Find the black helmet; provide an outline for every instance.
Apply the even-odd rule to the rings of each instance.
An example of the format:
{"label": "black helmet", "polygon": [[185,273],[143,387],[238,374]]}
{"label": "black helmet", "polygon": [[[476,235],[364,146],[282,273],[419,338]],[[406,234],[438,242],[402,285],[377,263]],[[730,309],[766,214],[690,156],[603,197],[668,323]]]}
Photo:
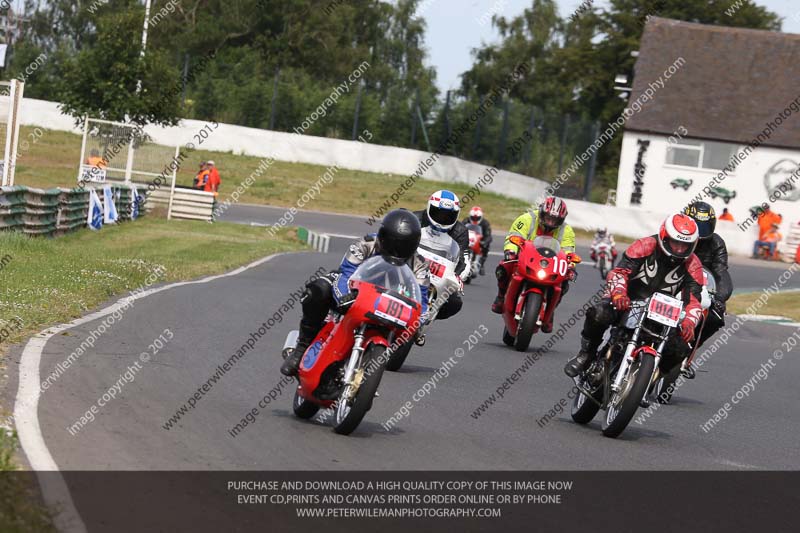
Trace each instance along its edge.
{"label": "black helmet", "polygon": [[377,240],[379,253],[391,262],[398,263],[404,262],[413,256],[417,249],[421,238],[421,225],[416,215],[405,209],[398,209],[392,211],[385,216],[378,232]]}
{"label": "black helmet", "polygon": [[700,201],[695,201],[687,206],[682,212],[693,219],[697,225],[700,239],[706,239],[712,236],[715,230],[716,222],[716,217],[714,208],[708,203]]}

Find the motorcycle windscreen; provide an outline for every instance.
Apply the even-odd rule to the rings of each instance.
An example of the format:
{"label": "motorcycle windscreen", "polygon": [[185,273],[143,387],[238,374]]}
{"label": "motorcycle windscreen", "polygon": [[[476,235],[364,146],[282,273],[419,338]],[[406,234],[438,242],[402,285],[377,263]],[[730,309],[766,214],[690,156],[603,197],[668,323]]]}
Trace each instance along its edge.
{"label": "motorcycle windscreen", "polygon": [[713,296],[716,292],[716,283],[715,279],[713,275],[709,270],[704,268],[703,270],[706,283],[706,288],[709,294]]}
{"label": "motorcycle windscreen", "polygon": [[550,250],[556,254],[560,251],[561,245],[559,241],[555,238],[551,236],[546,236],[542,235],[535,238],[533,242],[534,246],[537,250],[542,248]]}
{"label": "motorcycle windscreen", "polygon": [[420,303],[423,301],[419,284],[410,267],[406,264],[394,265],[385,260],[382,256],[373,256],[362,263],[350,278],[351,283],[356,281],[368,283],[396,292],[401,295]]}
{"label": "motorcycle windscreen", "polygon": [[466,223],[466,227],[469,231],[473,231],[477,234],[482,236],[483,232],[481,225],[469,223],[467,225]]}
{"label": "motorcycle windscreen", "polygon": [[426,259],[430,259],[431,254],[440,257],[457,264],[460,256],[460,248],[455,240],[446,233],[440,233],[434,232],[429,226],[422,229],[422,235],[418,250]]}

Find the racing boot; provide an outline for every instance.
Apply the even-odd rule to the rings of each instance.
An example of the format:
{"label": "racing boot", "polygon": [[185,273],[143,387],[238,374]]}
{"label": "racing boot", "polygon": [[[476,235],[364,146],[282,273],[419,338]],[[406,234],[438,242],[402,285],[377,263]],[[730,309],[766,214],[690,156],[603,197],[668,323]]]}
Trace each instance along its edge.
{"label": "racing boot", "polygon": [[297,343],[287,356],[280,369],[281,374],[288,376],[297,376],[299,366],[305,352],[317,334],[318,329],[303,323],[303,321],[301,321]]}
{"label": "racing boot", "polygon": [[569,360],[565,366],[564,369],[565,374],[573,378],[577,376],[587,368],[593,354],[597,348],[590,340],[582,336],[581,337],[581,348],[577,356]]}
{"label": "racing boot", "polygon": [[479,260],[479,275],[484,277],[485,273],[485,267],[484,267],[486,260],[486,256],[481,256]]}
{"label": "racing boot", "polygon": [[510,276],[507,266],[502,261],[496,269],[496,275],[498,283],[498,294],[491,308],[492,312],[499,314],[503,314],[503,309],[506,290],[507,290]]}

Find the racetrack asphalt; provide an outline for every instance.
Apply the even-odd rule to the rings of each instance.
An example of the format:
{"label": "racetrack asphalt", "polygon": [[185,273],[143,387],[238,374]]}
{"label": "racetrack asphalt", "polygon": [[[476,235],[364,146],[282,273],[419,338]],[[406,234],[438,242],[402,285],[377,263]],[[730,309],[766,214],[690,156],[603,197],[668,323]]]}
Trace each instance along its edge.
{"label": "racetrack asphalt", "polygon": [[[569,391],[572,383],[561,371],[565,361],[577,351],[581,320],[478,418],[471,415],[522,363],[527,354],[515,352],[501,343],[502,319],[488,310],[496,289],[491,273],[498,258],[490,260],[486,275],[467,287],[460,315],[431,326],[424,348],[415,347],[401,372],[385,374],[374,407],[351,437],[334,435],[327,422],[296,420],[291,409],[293,386],[287,386],[235,437],[228,433],[281,381],[279,354],[287,334],[298,325],[299,304],[265,333],[248,353],[222,375],[168,431],[164,425],[248,339],[320,267],[336,267],[347,240],[337,239],[328,254],[309,253],[287,254],[237,274],[201,284],[177,286],[141,299],[41,395],[38,412],[44,442],[61,470],[545,470],[578,469],[619,470],[797,469],[800,422],[796,414],[800,401],[798,347],[788,351],[781,344],[798,329],[746,321],[730,339],[675,396],[672,405],[660,407],[643,424],[632,423],[618,440],[601,437],[599,416],[585,428],[572,422],[567,408],[541,427],[538,423]],[[52,337],[43,348],[40,373],[44,379],[101,323],[99,319]],[[582,266],[578,280],[556,313],[556,330],[600,288],[601,276],[589,266]],[[776,282],[782,270],[736,263],[731,269],[735,284],[755,288]],[[312,214],[296,223],[312,226],[321,220],[329,232],[358,234],[358,218]],[[119,391],[74,435],[67,429],[117,383]],[[174,336],[128,380],[121,378],[167,329]],[[753,390],[725,412],[726,417],[707,432],[700,428],[749,382]],[[460,348],[466,351],[444,377],[434,379],[434,374]],[[387,431],[382,425],[409,401],[408,414]],[[774,363],[763,379],[753,377],[772,357]],[[537,333],[530,349],[543,345],[549,336]],[[411,397],[428,383],[435,383],[417,402]],[[470,350],[469,336],[480,332],[484,335]],[[800,288],[800,276],[795,275],[785,287]],[[11,359],[19,361],[21,346],[11,351]],[[238,222],[267,223],[263,217]],[[775,361],[775,349],[788,352]],[[232,208],[227,215],[247,216]]]}

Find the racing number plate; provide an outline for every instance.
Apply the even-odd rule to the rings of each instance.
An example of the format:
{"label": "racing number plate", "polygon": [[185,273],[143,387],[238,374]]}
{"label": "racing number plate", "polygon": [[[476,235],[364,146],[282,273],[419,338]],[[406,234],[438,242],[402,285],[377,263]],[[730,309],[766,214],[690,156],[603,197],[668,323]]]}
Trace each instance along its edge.
{"label": "racing number plate", "polygon": [[431,276],[439,279],[444,277],[446,270],[446,266],[433,260],[429,260],[429,268]]}
{"label": "racing number plate", "polygon": [[404,302],[388,294],[382,294],[377,301],[375,307],[375,314],[402,327],[406,327],[412,315],[412,307]]}
{"label": "racing number plate", "polygon": [[654,293],[651,298],[648,309],[648,318],[660,323],[669,327],[677,327],[683,305],[680,300],[661,293]]}

